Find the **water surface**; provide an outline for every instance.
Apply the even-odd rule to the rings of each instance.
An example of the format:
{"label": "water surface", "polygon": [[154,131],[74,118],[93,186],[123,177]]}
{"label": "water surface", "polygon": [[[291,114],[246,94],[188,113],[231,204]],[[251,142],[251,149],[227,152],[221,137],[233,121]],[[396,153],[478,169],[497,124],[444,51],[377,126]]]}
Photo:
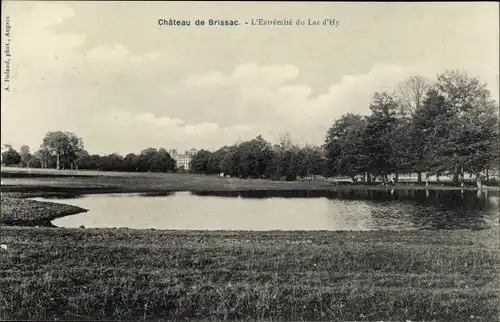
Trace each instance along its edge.
{"label": "water surface", "polygon": [[88,212],[56,219],[53,224],[63,227],[112,228],[124,227],[142,229],[231,230],[383,230],[454,229],[487,229],[498,225],[498,205],[499,195],[497,191],[421,191],[409,190],[405,191],[362,191],[340,192],[310,191],[267,191],[211,192],[195,193],[183,192],[156,194],[116,194],[76,195],[62,196],[58,199],[34,198],[38,200],[66,203],[88,209]]}

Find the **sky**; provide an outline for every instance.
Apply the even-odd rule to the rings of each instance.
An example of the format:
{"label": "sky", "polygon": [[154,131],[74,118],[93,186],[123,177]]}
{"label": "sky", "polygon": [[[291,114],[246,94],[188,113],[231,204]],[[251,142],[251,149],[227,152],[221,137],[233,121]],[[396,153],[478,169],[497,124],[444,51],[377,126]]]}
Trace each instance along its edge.
{"label": "sky", "polygon": [[[274,143],[287,131],[297,143],[322,144],[326,130],[344,113],[366,114],[374,93],[393,89],[396,84],[410,76],[417,75],[432,79],[447,69],[461,69],[487,83],[495,99],[499,98],[499,4],[494,2],[472,3],[369,3],[232,2],[228,3],[202,2],[79,2],[2,1],[2,78],[1,141],[17,148],[25,144],[36,150],[47,132],[60,130],[73,132],[83,139],[86,149],[91,153],[105,154],[138,152],[148,147],[184,150],[194,148],[214,149],[253,138],[259,134]],[[159,26],[158,19],[199,19],[240,20],[241,26]],[[243,24],[259,19],[292,19],[293,26],[270,26]],[[339,25],[308,25],[308,19],[322,22],[326,19],[335,19]],[[5,81],[5,59],[9,59],[9,80]],[[5,35],[7,16],[11,27],[9,36]],[[304,20],[306,25],[295,25],[298,19]],[[7,40],[11,57],[5,55]]]}

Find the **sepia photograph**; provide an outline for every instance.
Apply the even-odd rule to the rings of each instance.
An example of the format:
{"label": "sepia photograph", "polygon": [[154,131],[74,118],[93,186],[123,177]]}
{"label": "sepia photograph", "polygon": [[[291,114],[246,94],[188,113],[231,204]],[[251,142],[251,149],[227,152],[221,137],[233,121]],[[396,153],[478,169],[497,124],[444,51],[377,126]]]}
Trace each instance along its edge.
{"label": "sepia photograph", "polygon": [[500,161],[499,2],[406,2],[27,1],[5,0],[2,4],[0,283],[0,321],[85,321],[500,321]]}

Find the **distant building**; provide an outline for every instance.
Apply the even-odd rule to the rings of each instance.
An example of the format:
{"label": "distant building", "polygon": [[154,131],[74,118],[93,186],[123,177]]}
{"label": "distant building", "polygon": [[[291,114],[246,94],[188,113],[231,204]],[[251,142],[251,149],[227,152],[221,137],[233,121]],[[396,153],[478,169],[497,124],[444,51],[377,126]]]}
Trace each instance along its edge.
{"label": "distant building", "polygon": [[190,164],[191,158],[189,155],[174,155],[173,157],[176,162],[177,167],[180,168],[187,170],[190,168]]}
{"label": "distant building", "polygon": [[195,149],[191,149],[188,151],[183,152],[185,153],[177,153],[177,149],[173,149],[168,152],[170,153],[172,158],[176,161],[177,168],[182,168],[186,170],[190,170],[190,163],[196,151]]}

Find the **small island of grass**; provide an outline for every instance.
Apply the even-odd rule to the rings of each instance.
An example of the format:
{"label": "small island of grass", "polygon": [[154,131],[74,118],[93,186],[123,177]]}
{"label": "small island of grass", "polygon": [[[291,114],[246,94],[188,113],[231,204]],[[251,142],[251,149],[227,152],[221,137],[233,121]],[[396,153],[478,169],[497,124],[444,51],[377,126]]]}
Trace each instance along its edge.
{"label": "small island of grass", "polygon": [[1,196],[1,211],[0,224],[22,226],[51,226],[50,222],[54,219],[87,211],[86,209],[70,205],[48,202],[43,202],[32,200]]}

